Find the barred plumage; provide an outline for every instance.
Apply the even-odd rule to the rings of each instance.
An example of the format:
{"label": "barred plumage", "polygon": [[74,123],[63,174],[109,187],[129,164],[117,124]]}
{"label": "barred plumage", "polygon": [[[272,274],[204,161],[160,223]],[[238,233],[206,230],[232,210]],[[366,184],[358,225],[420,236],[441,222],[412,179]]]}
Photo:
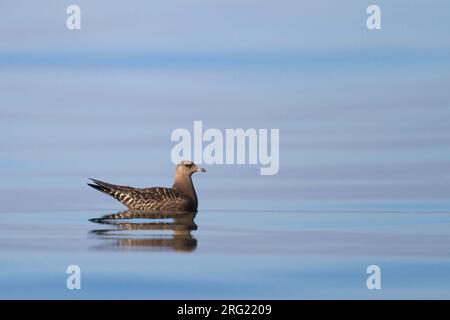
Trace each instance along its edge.
{"label": "barred plumage", "polygon": [[192,183],[191,176],[194,172],[205,172],[205,169],[200,168],[190,161],[183,161],[177,165],[174,184],[172,188],[159,187],[147,188],[136,188],[111,184],[95,179],[91,179],[95,184],[87,184],[91,187],[115,198],[129,208],[130,210],[152,212],[171,212],[175,213],[180,212],[192,212],[197,210],[198,202],[194,187]]}

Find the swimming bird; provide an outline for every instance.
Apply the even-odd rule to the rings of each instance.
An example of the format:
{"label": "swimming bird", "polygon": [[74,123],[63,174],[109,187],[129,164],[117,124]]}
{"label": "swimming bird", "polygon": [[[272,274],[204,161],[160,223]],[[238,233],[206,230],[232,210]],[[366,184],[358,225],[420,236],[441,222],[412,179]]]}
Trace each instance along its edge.
{"label": "swimming bird", "polygon": [[95,179],[90,178],[94,183],[88,183],[89,186],[95,189],[113,197],[125,205],[131,210],[138,211],[168,213],[197,212],[198,200],[191,177],[194,172],[206,172],[206,170],[187,160],[182,160],[176,167],[174,183],[172,188],[159,187],[145,188],[137,188],[126,186],[121,186],[108,183]]}

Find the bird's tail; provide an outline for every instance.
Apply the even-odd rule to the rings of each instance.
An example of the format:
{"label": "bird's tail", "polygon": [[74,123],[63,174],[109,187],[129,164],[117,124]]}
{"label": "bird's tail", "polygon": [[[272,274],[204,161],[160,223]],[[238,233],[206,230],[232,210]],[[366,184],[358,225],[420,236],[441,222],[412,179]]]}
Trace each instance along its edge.
{"label": "bird's tail", "polygon": [[111,184],[98,180],[90,178],[90,180],[94,182],[96,184],[90,183],[88,183],[89,186],[99,191],[109,195],[114,196],[115,191],[117,191],[118,187],[118,186]]}
{"label": "bird's tail", "polygon": [[130,209],[132,208],[134,201],[132,194],[133,193],[133,189],[129,187],[124,186],[120,186],[108,183],[98,180],[94,179],[90,179],[95,183],[88,183],[89,186],[101,192],[113,197],[119,201]]}

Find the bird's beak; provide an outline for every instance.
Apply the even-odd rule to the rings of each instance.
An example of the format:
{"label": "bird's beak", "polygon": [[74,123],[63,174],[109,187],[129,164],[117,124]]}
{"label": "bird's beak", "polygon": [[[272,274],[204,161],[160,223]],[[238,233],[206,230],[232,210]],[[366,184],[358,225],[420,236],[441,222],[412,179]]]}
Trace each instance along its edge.
{"label": "bird's beak", "polygon": [[206,172],[206,169],[199,167],[198,166],[196,172]]}

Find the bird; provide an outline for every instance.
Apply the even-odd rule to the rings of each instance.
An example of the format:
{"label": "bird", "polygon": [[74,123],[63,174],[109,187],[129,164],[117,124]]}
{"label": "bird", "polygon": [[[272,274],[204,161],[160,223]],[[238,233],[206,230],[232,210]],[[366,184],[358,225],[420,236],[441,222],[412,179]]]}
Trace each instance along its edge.
{"label": "bird", "polygon": [[206,170],[198,166],[190,160],[183,160],[176,165],[174,183],[172,188],[161,187],[141,188],[137,188],[112,184],[95,179],[89,178],[94,183],[88,183],[89,186],[97,190],[115,198],[127,207],[131,211],[145,212],[172,213],[197,212],[198,204],[198,200],[191,176],[197,172],[206,172]]}

